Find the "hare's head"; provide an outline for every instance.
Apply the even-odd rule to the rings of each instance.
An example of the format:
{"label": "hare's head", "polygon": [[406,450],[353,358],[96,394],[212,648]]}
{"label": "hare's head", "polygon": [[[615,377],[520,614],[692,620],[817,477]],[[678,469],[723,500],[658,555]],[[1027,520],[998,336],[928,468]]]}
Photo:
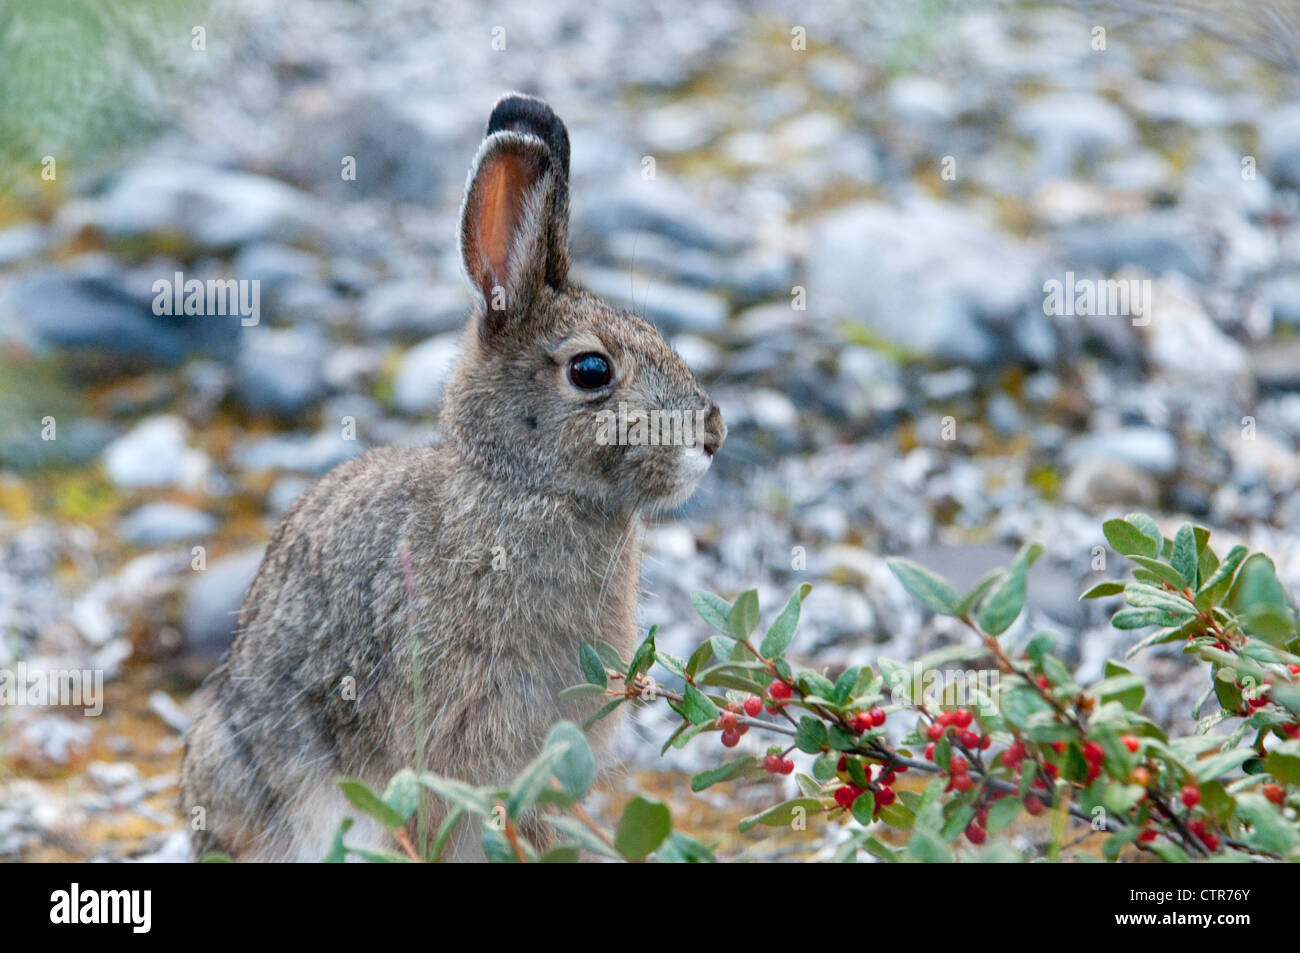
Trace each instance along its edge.
{"label": "hare's head", "polygon": [[460,240],[465,272],[476,301],[464,353],[449,386],[443,420],[450,436],[471,463],[535,491],[575,494],[614,509],[670,507],[685,501],[707,470],[727,431],[718,408],[658,332],[640,317],[612,307],[568,282],[569,141],[565,126],[544,102],[513,93],[496,104],[469,176],[461,216]]}

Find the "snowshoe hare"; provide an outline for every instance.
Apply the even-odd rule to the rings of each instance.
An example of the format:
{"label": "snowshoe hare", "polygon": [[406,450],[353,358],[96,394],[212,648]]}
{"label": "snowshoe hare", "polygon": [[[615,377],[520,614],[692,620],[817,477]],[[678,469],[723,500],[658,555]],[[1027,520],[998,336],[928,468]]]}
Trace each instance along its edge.
{"label": "snowshoe hare", "polygon": [[[327,853],[342,816],[357,817],[349,843],[392,848],[391,837],[348,805],[335,783],[342,776],[358,777],[380,791],[397,770],[416,766],[416,724],[424,725],[425,769],[478,784],[503,784],[535,755],[554,721],[587,717],[600,702],[561,702],[556,692],[584,680],[577,660],[580,642],[602,637],[629,656],[636,643],[641,513],[681,504],[706,472],[727,431],[718,408],[652,326],[568,283],[569,140],[565,126],[543,101],[512,93],[496,104],[471,169],[461,212],[460,247],[475,303],[439,420],[446,441],[433,448],[375,450],[334,470],[302,494],[276,529],[241,611],[229,655],[202,691],[199,714],[186,737],[181,796],[196,859],[215,851],[243,861],[319,860]],[[447,851],[451,859],[482,859],[478,824],[464,820]],[[691,439],[657,439],[642,426],[657,413]],[[591,741],[599,751],[613,729],[613,718],[596,723]],[[429,797],[430,827],[436,830],[443,804]],[[424,702],[417,718],[415,677],[418,672]]]}

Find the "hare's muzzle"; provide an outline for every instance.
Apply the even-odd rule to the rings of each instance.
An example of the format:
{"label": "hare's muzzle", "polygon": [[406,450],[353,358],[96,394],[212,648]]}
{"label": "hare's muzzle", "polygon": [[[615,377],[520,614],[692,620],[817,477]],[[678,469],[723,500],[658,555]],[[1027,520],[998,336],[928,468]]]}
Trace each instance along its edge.
{"label": "hare's muzzle", "polygon": [[705,432],[703,446],[704,451],[710,459],[716,454],[725,440],[727,429],[719,407],[716,402],[710,402],[710,406],[705,418]]}

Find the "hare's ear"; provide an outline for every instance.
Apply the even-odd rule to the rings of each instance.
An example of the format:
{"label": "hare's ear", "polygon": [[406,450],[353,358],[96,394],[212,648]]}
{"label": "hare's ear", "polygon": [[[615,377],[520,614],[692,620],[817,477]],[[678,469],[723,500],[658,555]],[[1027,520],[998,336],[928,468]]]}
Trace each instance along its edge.
{"label": "hare's ear", "polygon": [[504,131],[492,134],[482,144],[471,170],[461,214],[461,248],[465,270],[473,290],[482,299],[484,319],[482,330],[488,337],[525,316],[546,277],[548,257],[547,219],[551,206],[555,179],[548,150],[542,140],[530,135]]}
{"label": "hare's ear", "polygon": [[487,137],[501,131],[512,131],[537,137],[546,145],[554,177],[549,213],[545,224],[547,252],[546,281],[554,287],[562,287],[566,282],[569,265],[568,244],[570,145],[566,127],[549,105],[539,99],[519,93],[511,93],[501,98],[492,111],[486,131]]}

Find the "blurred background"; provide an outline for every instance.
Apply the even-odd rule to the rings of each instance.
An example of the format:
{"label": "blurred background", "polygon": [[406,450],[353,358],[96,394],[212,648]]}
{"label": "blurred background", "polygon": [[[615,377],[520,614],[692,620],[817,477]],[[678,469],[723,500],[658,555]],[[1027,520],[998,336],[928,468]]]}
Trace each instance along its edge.
{"label": "blurred background", "polygon": [[[570,125],[575,276],[598,294],[651,318],[720,402],[732,434],[695,500],[648,531],[643,618],[675,652],[706,634],[687,600],[693,588],[731,595],[756,585],[769,613],[802,580],[814,583],[796,649],[815,666],[911,657],[962,637],[902,592],[882,560],[901,553],[968,583],[1030,539],[1045,543],[1019,631],[1060,630],[1063,657],[1087,681],[1136,638],[1107,628],[1107,607],[1075,601],[1098,570],[1102,519],[1143,508],[1169,528],[1188,518],[1273,555],[1284,583],[1300,592],[1300,459],[1300,11],[1294,2],[1077,4],[861,0],[805,5],[710,0],[454,3],[401,0],[0,0],[0,664],[104,671],[105,713],[0,706],[0,860],[183,858],[176,781],[188,698],[228,644],[237,606],[275,521],[309,481],[369,446],[438,441],[438,404],[469,302],[457,269],[456,216],[467,169],[493,102],[511,88],[544,96]],[[677,824],[738,851],[776,858],[786,848],[726,834],[783,779],[692,797],[681,779],[720,752],[703,743],[659,757],[668,722],[651,709],[623,729],[609,803],[639,785],[671,800]],[[153,284],[185,277],[259,283],[258,319],[155,314]],[[1047,283],[1104,279],[1149,281],[1150,309],[1143,316],[1046,314]],[[1139,657],[1158,687],[1147,699],[1155,718],[1184,720],[1202,686],[1187,680],[1178,654]]]}

